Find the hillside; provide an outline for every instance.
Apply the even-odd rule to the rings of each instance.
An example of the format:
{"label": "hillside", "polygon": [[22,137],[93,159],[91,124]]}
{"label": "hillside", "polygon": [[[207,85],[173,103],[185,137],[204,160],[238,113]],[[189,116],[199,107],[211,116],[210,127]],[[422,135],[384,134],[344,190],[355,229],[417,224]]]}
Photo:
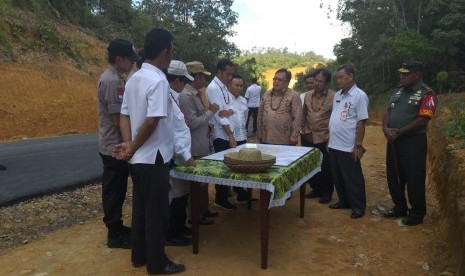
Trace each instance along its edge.
{"label": "hillside", "polygon": [[64,21],[43,20],[43,17],[30,12],[26,12],[18,9],[13,12],[2,11],[3,15],[0,21],[0,78],[2,85],[0,91],[0,118],[1,122],[0,140],[7,140],[59,135],[70,133],[81,133],[96,132],[97,126],[95,95],[95,88],[98,77],[106,65],[105,43],[93,36],[90,31],[79,28]]}

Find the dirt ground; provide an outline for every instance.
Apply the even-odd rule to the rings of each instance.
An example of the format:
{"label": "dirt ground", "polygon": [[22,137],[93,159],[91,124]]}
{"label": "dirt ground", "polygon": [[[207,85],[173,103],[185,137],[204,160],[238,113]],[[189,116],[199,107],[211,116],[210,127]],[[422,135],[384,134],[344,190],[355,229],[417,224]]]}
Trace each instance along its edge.
{"label": "dirt ground", "polygon": [[[173,261],[185,264],[187,268],[186,275],[454,275],[447,270],[447,260],[441,259],[441,245],[437,238],[438,230],[435,221],[437,210],[428,188],[428,213],[423,224],[415,227],[400,226],[400,221],[384,219],[372,212],[379,205],[391,206],[385,178],[384,153],[384,139],[380,126],[372,125],[367,127],[365,142],[367,152],[362,160],[367,190],[367,214],[361,219],[356,220],[350,219],[350,210],[330,210],[327,204],[320,204],[314,199],[306,199],[305,218],[299,219],[299,202],[297,192],[284,206],[270,209],[269,265],[267,270],[261,270],[260,264],[259,206],[255,204],[249,212],[243,205],[236,212],[221,211],[213,226],[200,226],[200,253],[193,256],[191,247],[166,247],[167,254]],[[145,268],[132,268],[130,260],[130,250],[108,249],[105,244],[106,230],[98,214],[80,222],[38,237],[24,244],[7,248],[0,253],[0,275],[146,275]],[[126,223],[130,221],[130,209],[127,204],[124,211]],[[77,211],[74,207],[61,210],[64,216]],[[214,189],[211,184],[209,193],[213,194]],[[96,195],[95,188],[89,191]]]}

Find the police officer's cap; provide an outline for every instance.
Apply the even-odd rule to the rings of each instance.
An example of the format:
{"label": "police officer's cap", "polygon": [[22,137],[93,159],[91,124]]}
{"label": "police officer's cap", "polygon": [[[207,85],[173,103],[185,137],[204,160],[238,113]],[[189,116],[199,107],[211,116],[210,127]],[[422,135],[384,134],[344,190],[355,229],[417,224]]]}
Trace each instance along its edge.
{"label": "police officer's cap", "polygon": [[400,69],[397,70],[401,73],[408,73],[416,71],[422,71],[423,69],[423,63],[416,61],[404,61]]}

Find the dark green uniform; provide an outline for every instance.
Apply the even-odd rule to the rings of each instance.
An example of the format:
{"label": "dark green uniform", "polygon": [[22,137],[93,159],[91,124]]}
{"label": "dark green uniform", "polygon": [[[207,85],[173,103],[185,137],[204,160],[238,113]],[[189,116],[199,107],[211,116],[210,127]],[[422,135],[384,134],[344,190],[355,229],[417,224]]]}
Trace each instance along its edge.
{"label": "dark green uniform", "polygon": [[[426,125],[413,133],[402,135],[393,142],[387,144],[386,160],[387,178],[389,189],[394,205],[394,210],[399,213],[405,213],[408,209],[407,202],[405,196],[405,188],[407,185],[408,197],[411,208],[408,215],[411,218],[420,222],[426,214],[425,183],[426,173],[426,158],[427,148]],[[430,119],[434,113],[436,105],[436,99],[434,91],[423,83],[421,82],[410,88],[398,87],[390,98],[388,110],[389,114],[388,127],[400,129],[404,127],[419,117],[425,117]]]}

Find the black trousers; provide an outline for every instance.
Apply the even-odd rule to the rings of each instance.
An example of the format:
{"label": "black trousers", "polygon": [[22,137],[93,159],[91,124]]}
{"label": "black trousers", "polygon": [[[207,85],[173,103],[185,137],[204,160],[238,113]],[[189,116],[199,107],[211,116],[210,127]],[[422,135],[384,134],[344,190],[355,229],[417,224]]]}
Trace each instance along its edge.
{"label": "black trousers", "polygon": [[147,262],[147,271],[159,272],[163,271],[168,262],[168,258],[165,253],[164,244],[169,225],[169,199],[168,194],[171,187],[169,180],[169,162],[163,165],[163,160],[159,152],[155,164],[135,164],[131,165],[131,176],[133,180],[133,200],[132,229],[131,233],[132,247],[131,258],[132,262],[140,264]]}
{"label": "black trousers", "polygon": [[[228,193],[229,187],[225,185],[220,185],[216,184],[215,187],[216,193],[215,198],[215,202],[223,202],[228,201]],[[213,141],[213,145],[216,153],[230,148],[229,141],[218,138]],[[238,195],[238,200],[247,200],[248,198],[248,194],[246,190],[242,188],[236,187],[232,188]],[[237,141],[237,145],[241,145],[246,143],[246,141]]]}
{"label": "black trousers", "polygon": [[321,152],[323,156],[321,167],[321,171],[314,176],[308,181],[315,183],[312,187],[316,194],[322,197],[327,197],[331,198],[334,191],[333,178],[332,179],[331,168],[329,158],[329,153],[327,147],[327,142],[321,143],[316,144],[308,141],[301,137],[301,145],[305,147],[313,147],[318,148]]}
{"label": "black trousers", "polygon": [[366,208],[366,201],[365,182],[360,161],[355,162],[351,152],[345,152],[329,148],[330,165],[335,187],[339,198],[339,202],[343,205],[349,206],[353,210],[360,210],[364,212]]}
{"label": "black trousers", "polygon": [[394,204],[394,210],[399,211],[407,211],[408,208],[405,195],[405,188],[407,185],[408,198],[411,208],[409,215],[414,218],[422,219],[426,214],[425,182],[426,172],[427,138],[425,133],[416,135],[402,136],[395,141],[387,144],[386,153],[386,162],[387,178],[390,194]]}
{"label": "black trousers", "polygon": [[257,126],[258,112],[258,107],[255,108],[249,107],[247,121],[245,126],[247,131],[248,131],[249,120],[251,115],[252,115],[253,121],[253,132],[254,134],[257,130]]}
{"label": "black trousers", "polygon": [[170,205],[170,215],[169,228],[167,238],[174,238],[182,236],[182,232],[181,232],[184,228],[187,217],[187,213],[186,209],[188,204],[189,193],[185,195],[177,198],[173,198]]}
{"label": "black trousers", "polygon": [[129,171],[128,163],[125,161],[117,160],[111,156],[100,154],[103,164],[102,187],[102,203],[104,215],[103,220],[108,229],[116,229],[122,226],[122,206],[124,202],[127,190],[127,186]]}

